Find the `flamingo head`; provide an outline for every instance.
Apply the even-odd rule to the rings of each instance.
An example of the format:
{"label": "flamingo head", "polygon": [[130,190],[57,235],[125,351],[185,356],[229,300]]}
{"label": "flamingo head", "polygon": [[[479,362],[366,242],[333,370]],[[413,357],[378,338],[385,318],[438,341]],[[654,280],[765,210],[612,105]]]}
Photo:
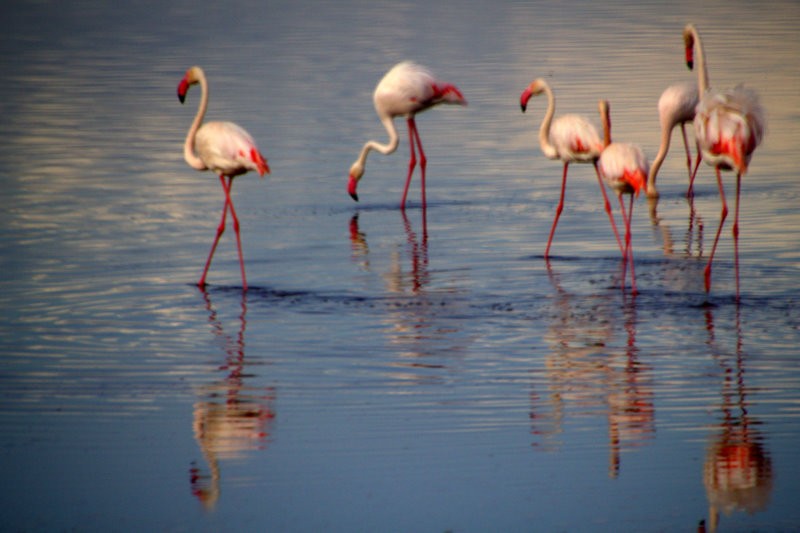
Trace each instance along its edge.
{"label": "flamingo head", "polygon": [[686,62],[689,69],[693,71],[694,59],[694,34],[695,30],[693,24],[687,24],[685,28],[683,33],[683,37],[685,48],[685,52]]}
{"label": "flamingo head", "polygon": [[364,171],[364,167],[359,162],[355,162],[350,170],[348,185],[347,189],[349,194],[353,200],[358,201],[358,196],[356,191],[358,182],[363,175]]}
{"label": "flamingo head", "polygon": [[194,84],[199,83],[204,76],[202,69],[196,65],[187,70],[183,78],[178,85],[177,94],[180,102],[184,103],[189,87]]}
{"label": "flamingo head", "polygon": [[520,99],[520,105],[522,112],[525,112],[527,107],[528,102],[532,96],[540,94],[545,91],[545,87],[546,83],[541,79],[537,79],[530,84],[521,94]]}

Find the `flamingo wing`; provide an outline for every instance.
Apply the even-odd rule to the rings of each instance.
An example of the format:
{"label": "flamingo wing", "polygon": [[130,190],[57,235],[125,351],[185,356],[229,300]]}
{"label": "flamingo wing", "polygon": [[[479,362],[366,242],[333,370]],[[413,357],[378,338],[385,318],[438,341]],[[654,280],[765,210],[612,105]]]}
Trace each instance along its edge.
{"label": "flamingo wing", "polygon": [[602,141],[594,125],[586,119],[579,115],[567,114],[559,117],[553,122],[550,131],[550,138],[552,145],[556,148],[559,158],[564,160],[587,161],[597,158],[602,150]]}
{"label": "flamingo wing", "polygon": [[765,122],[763,109],[760,104],[756,92],[740,86],[730,91],[709,95],[698,104],[695,125],[696,137],[705,157],[711,164],[720,163],[745,172],[751,156],[756,147],[761,143],[765,132]]}
{"label": "flamingo wing", "polygon": [[633,192],[638,193],[645,186],[649,169],[649,164],[643,151],[639,146],[627,143],[611,143],[603,152],[598,161],[598,169],[609,187],[619,192]]}
{"label": "flamingo wing", "polygon": [[198,130],[195,140],[195,151],[208,167],[217,173],[232,177],[243,174],[250,170],[257,171],[261,176],[270,172],[266,161],[248,132],[236,124],[229,122],[207,122]]}

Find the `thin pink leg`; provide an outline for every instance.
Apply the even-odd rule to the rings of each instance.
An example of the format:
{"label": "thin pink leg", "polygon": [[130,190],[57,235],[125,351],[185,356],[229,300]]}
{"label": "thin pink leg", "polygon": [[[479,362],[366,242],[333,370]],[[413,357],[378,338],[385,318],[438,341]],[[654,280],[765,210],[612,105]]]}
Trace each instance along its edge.
{"label": "thin pink leg", "polygon": [[407,119],[409,138],[410,156],[408,168],[408,173],[401,201],[401,210],[405,209],[406,200],[414,168],[416,164],[415,143],[414,133],[415,123],[413,116]]}
{"label": "thin pink leg", "polygon": [[559,218],[563,210],[568,167],[569,162],[565,161],[564,163],[562,181],[559,205],[558,203],[554,219],[549,236],[544,256],[546,260],[549,258],[549,252]]}
{"label": "thin pink leg", "polygon": [[722,205],[722,208],[720,217],[720,221],[709,259],[709,260],[704,272],[706,293],[710,291],[711,281],[711,274],[712,264],[721,232],[723,226],[728,213],[728,210],[719,166],[715,167]]}
{"label": "thin pink leg", "polygon": [[237,242],[237,246],[240,264],[240,268],[243,282],[243,290],[247,291],[247,284],[244,265],[242,248],[240,234],[240,226],[238,218],[235,211],[233,203],[230,197],[230,191],[232,187],[233,179],[229,177],[227,187],[225,187],[226,199],[228,203],[232,218]]}
{"label": "thin pink leg", "polygon": [[420,157],[419,161],[421,172],[421,200],[423,209],[426,209],[426,167],[427,161],[415,121],[412,118],[413,130]]}
{"label": "thin pink leg", "polygon": [[604,208],[609,218],[611,226],[621,252],[623,255],[623,260],[627,260],[627,255],[624,249],[616,227],[610,203],[607,196],[597,163],[596,161],[594,164],[600,189],[604,200]]}
{"label": "thin pink leg", "polygon": [[739,233],[739,224],[738,226],[739,214],[740,188],[741,178],[741,173],[737,173],[737,187],[736,194],[735,215],[733,228],[734,248],[735,271],[736,285],[736,299],[739,300],[740,296],[740,287],[739,264],[738,239]]}
{"label": "thin pink leg", "polygon": [[[630,264],[632,291],[634,295],[638,293],[636,286],[633,255],[632,244],[631,223],[633,207],[633,194],[630,195],[629,208],[627,214],[626,212],[621,193],[619,197],[623,220],[626,226],[625,243],[625,258]],[[623,277],[623,287],[624,285],[624,275]]]}
{"label": "thin pink leg", "polygon": [[688,144],[686,145],[687,157],[689,157],[690,172],[690,176],[689,187],[687,191],[687,197],[693,198],[693,186],[700,163],[702,160],[702,153],[698,145],[697,148],[697,156],[695,162],[694,169],[691,168],[691,159]]}
{"label": "thin pink leg", "polygon": [[227,189],[224,176],[220,174],[220,179],[224,190],[226,193],[226,197],[220,223],[217,229],[216,235],[209,254],[201,277],[197,284],[198,286],[202,288],[206,286],[206,277],[214,254],[220,238],[225,229],[227,213],[229,204]]}

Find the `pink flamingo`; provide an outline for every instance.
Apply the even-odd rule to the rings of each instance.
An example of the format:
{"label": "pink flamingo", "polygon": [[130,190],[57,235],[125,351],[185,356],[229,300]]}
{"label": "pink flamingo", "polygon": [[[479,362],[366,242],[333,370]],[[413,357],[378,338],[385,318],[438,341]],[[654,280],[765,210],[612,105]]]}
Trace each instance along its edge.
{"label": "pink flamingo", "polygon": [[658,102],[659,117],[661,128],[661,141],[659,151],[650,168],[647,185],[647,196],[652,197],[658,197],[658,192],[656,188],[656,180],[657,174],[669,150],[672,132],[676,126],[680,126],[687,159],[687,164],[690,182],[687,192],[688,197],[693,196],[693,182],[703,154],[698,150],[694,167],[692,167],[692,157],[688,142],[686,130],[686,124],[695,120],[695,110],[701,95],[706,93],[709,87],[708,73],[701,39],[695,27],[691,24],[686,24],[683,33],[686,61],[690,71],[694,66],[694,49],[697,48],[697,68],[698,79],[697,83],[682,83],[673,85],[664,90]]}
{"label": "pink flamingo", "polygon": [[737,173],[735,214],[733,228],[736,286],[736,298],[739,298],[738,226],[741,178],[747,171],[752,154],[763,138],[766,126],[765,113],[754,90],[740,86],[723,93],[706,93],[698,105],[694,123],[697,142],[706,162],[715,168],[722,205],[720,221],[708,263],[704,272],[706,293],[710,291],[712,263],[722,228],[728,213],[720,169],[733,170]]}
{"label": "pink flamingo", "polygon": [[376,111],[389,136],[389,142],[383,145],[372,139],[364,144],[358,157],[351,167],[349,174],[348,192],[354,200],[358,202],[357,185],[363,175],[368,154],[372,149],[388,156],[397,149],[399,142],[397,131],[394,124],[394,118],[400,116],[406,117],[409,132],[410,154],[408,173],[400,207],[404,210],[411,177],[416,164],[415,143],[419,150],[420,156],[422,206],[426,208],[425,180],[426,158],[415,121],[416,114],[439,104],[451,104],[466,105],[467,103],[459,89],[453,85],[437,80],[428,69],[412,62],[406,61],[396,65],[386,73],[376,87],[373,98]]}
{"label": "pink flamingo", "polygon": [[[645,187],[649,169],[649,165],[646,157],[640,147],[627,143],[611,142],[611,127],[608,101],[600,100],[599,108],[604,130],[604,141],[605,147],[596,164],[598,173],[610,188],[616,192],[619,199],[623,221],[626,229],[625,238],[625,249],[623,253],[623,259],[625,263],[630,262],[632,292],[636,295],[636,288],[632,246],[631,241],[631,222],[633,207],[634,193],[637,197],[641,189]],[[622,194],[630,194],[629,207],[627,214]]]}
{"label": "pink flamingo", "polygon": [[201,125],[208,105],[208,88],[205,75],[201,67],[195,66],[187,70],[177,89],[179,100],[183,103],[190,86],[199,83],[201,88],[201,98],[197,113],[188,132],[184,145],[184,157],[189,166],[197,170],[205,170],[210,169],[219,175],[225,196],[225,201],[221,220],[202,275],[197,285],[203,288],[206,284],[206,278],[216,247],[225,228],[227,213],[229,208],[232,217],[236,236],[243,286],[246,292],[247,287],[241,243],[239,222],[230,195],[233,178],[254,169],[262,176],[270,171],[266,160],[261,154],[252,137],[241,127],[231,122],[208,122]]}
{"label": "pink flamingo", "polygon": [[[558,159],[564,162],[560,197],[546,247],[544,258],[548,259],[551,245],[559,218],[563,210],[568,167],[570,162],[585,163],[595,163],[604,147],[596,128],[584,117],[573,114],[561,115],[553,122],[555,110],[555,96],[545,80],[540,78],[533,81],[520,95],[520,107],[525,113],[529,99],[544,92],[548,97],[548,107],[539,131],[539,140],[541,149],[545,156],[551,159]],[[598,174],[598,182],[605,201],[605,207],[621,251],[622,247],[605,190]]]}

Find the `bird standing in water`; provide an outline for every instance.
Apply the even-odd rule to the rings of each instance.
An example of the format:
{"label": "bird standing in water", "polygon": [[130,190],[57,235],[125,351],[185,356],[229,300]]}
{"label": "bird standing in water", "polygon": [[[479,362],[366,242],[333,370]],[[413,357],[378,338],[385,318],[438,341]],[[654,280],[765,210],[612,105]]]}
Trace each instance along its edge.
{"label": "bird standing in water", "polygon": [[374,150],[386,155],[393,153],[397,149],[399,142],[398,135],[393,118],[400,116],[406,117],[409,134],[410,156],[407,177],[400,206],[404,211],[408,191],[412,175],[417,162],[415,144],[420,156],[422,208],[426,208],[425,173],[427,162],[415,121],[415,114],[442,103],[463,105],[467,104],[460,90],[454,85],[437,80],[428,69],[412,62],[406,61],[398,64],[388,71],[378,84],[373,96],[376,111],[389,136],[389,143],[383,144],[371,140],[364,144],[358,157],[351,167],[349,174],[348,192],[353,199],[358,201],[357,186],[364,173],[366,160],[370,151]]}
{"label": "bird standing in water", "polygon": [[262,176],[270,171],[266,160],[260,152],[253,138],[242,127],[230,122],[209,122],[202,124],[208,103],[208,86],[204,72],[200,67],[194,66],[187,70],[177,89],[178,98],[183,104],[190,85],[199,84],[201,88],[201,98],[197,113],[188,132],[184,145],[184,157],[189,166],[200,171],[209,169],[219,175],[225,197],[222,217],[202,275],[197,285],[203,288],[206,284],[206,277],[216,248],[220,238],[225,229],[227,213],[230,210],[236,236],[243,286],[243,290],[247,291],[247,287],[240,235],[240,225],[230,195],[234,177],[241,175],[251,170],[256,171]]}

